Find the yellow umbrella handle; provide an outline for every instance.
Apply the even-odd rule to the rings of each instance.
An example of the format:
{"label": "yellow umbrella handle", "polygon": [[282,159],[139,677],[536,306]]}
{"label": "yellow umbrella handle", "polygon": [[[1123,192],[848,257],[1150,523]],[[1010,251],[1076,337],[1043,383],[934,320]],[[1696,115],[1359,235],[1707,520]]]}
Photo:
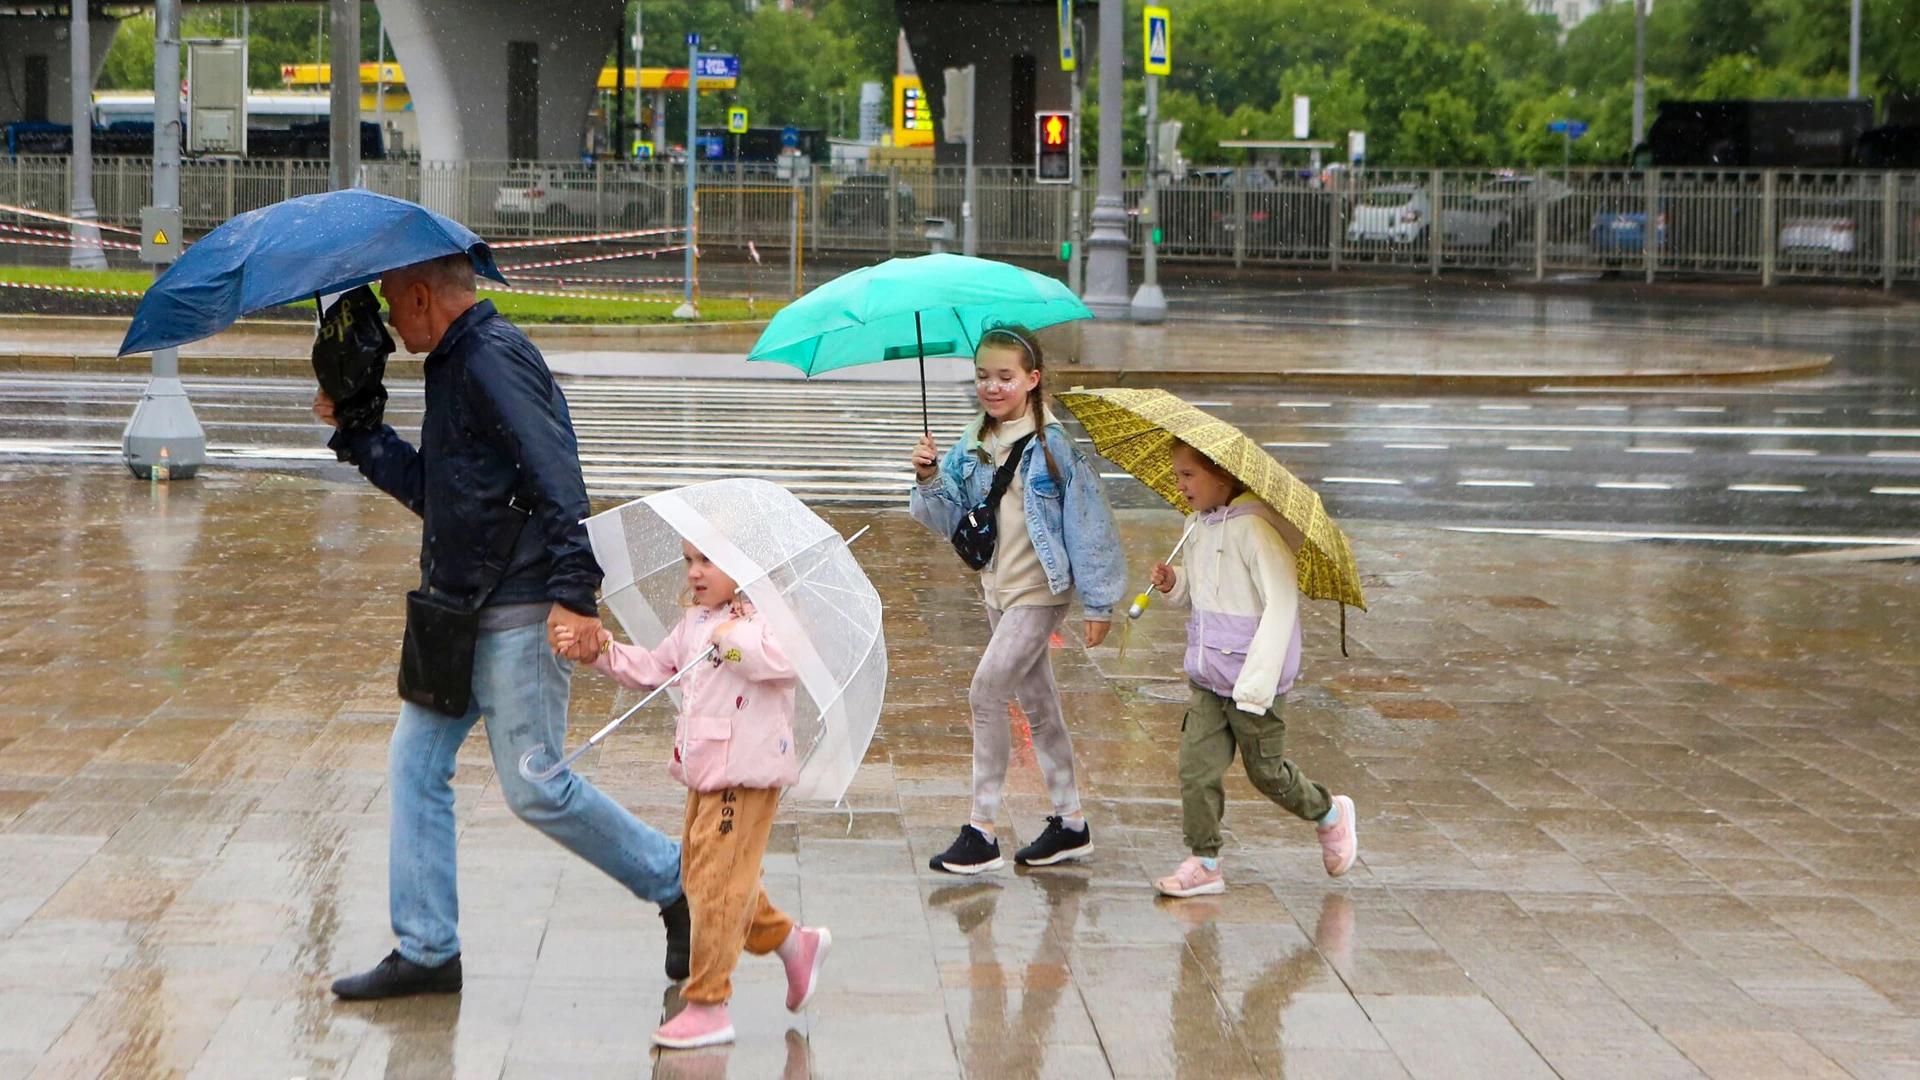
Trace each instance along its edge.
{"label": "yellow umbrella handle", "polygon": [[1146,612],[1151,602],[1151,587],[1136,596],[1128,612],[1129,619],[1138,619]]}
{"label": "yellow umbrella handle", "polygon": [[[1128,612],[1129,618],[1136,620],[1146,612],[1151,603],[1153,589],[1151,585],[1136,596]],[[1199,515],[1195,514],[1184,531],[1179,541],[1166,560],[1169,564],[1178,556],[1199,521]]]}

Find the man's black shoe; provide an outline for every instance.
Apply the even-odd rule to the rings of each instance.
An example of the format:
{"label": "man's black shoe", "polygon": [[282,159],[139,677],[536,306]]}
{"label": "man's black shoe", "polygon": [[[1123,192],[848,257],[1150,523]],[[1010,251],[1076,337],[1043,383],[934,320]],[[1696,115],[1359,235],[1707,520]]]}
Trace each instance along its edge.
{"label": "man's black shoe", "polygon": [[687,898],[684,894],[671,904],[661,908],[660,915],[666,928],[667,937],[665,973],[668,978],[676,982],[688,978],[690,973],[690,939],[691,933],[690,910]]}
{"label": "man's black shoe", "polygon": [[1046,817],[1047,825],[1039,837],[1016,853],[1016,863],[1023,866],[1048,866],[1064,861],[1085,858],[1093,853],[1090,829],[1084,824],[1077,830],[1066,827],[1063,817],[1055,815]]}
{"label": "man's black shoe", "polygon": [[338,979],[332,986],[333,993],[343,1000],[371,1000],[427,994],[459,993],[462,988],[462,963],[458,955],[436,967],[425,967],[407,960],[396,950],[368,972]]}
{"label": "man's black shoe", "polygon": [[946,851],[930,860],[932,870],[969,875],[1000,869],[1004,864],[997,841],[986,836],[970,824],[963,825],[956,840]]}

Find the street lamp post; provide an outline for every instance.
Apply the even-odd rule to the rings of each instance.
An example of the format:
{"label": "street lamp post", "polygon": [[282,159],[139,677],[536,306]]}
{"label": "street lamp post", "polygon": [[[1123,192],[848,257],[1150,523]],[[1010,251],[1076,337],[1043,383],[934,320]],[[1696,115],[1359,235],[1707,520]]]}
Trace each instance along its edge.
{"label": "street lamp post", "polygon": [[1125,318],[1129,316],[1127,215],[1122,188],[1122,123],[1124,108],[1122,65],[1124,0],[1100,0],[1098,57],[1100,110],[1097,170],[1098,187],[1091,221],[1084,301],[1097,318]]}
{"label": "street lamp post", "polygon": [[[1070,82],[1071,88],[1070,109],[1072,116],[1070,159],[1068,282],[1070,290],[1079,296],[1083,290],[1083,269],[1085,256],[1082,240],[1083,211],[1082,200],[1083,185],[1080,125],[1083,121],[1083,99],[1082,84],[1084,64],[1077,61]],[[1071,30],[1075,58],[1085,57],[1083,47],[1084,27],[1080,20],[1074,18]]]}
{"label": "street lamp post", "polygon": [[1849,67],[1849,98],[1860,98],[1860,61],[1862,5],[1861,0],[1852,0],[1850,16]]}
{"label": "street lamp post", "polygon": [[1159,228],[1156,183],[1159,153],[1158,140],[1158,102],[1159,76],[1149,72],[1146,76],[1146,166],[1142,204],[1143,260],[1143,282],[1131,301],[1131,315],[1134,322],[1142,324],[1157,324],[1165,321],[1167,314],[1166,297],[1157,280],[1156,234]]}
{"label": "street lamp post", "polygon": [[1634,0],[1635,40],[1632,111],[1632,144],[1636,149],[1644,139],[1645,115],[1645,37],[1648,0]]}
{"label": "street lamp post", "polygon": [[330,0],[330,189],[343,190],[357,185],[360,160],[360,4],[355,0]]}
{"label": "street lamp post", "polygon": [[[72,186],[70,216],[81,221],[92,222],[97,216],[93,197],[91,133],[92,129],[92,78],[90,40],[89,5],[83,0],[71,2],[70,49],[70,124],[72,132],[71,156]],[[72,226],[73,245],[70,252],[70,268],[84,270],[105,270],[107,266],[98,229],[91,224]]]}
{"label": "street lamp post", "polygon": [[[143,479],[186,479],[193,476],[206,457],[206,438],[178,376],[178,349],[169,347],[152,352],[151,378],[123,435],[123,458],[134,475]],[[153,170],[153,204],[162,218],[179,207],[180,137],[180,0],[157,0],[155,7],[155,112]],[[159,243],[155,236],[142,235],[143,243]],[[143,234],[148,231],[143,215]]]}
{"label": "street lamp post", "polygon": [[695,302],[696,259],[698,139],[697,114],[699,33],[687,33],[686,40],[688,51],[688,91],[685,169],[686,173],[686,210],[684,274],[684,302],[674,311],[674,317],[682,319],[697,319],[699,315]]}

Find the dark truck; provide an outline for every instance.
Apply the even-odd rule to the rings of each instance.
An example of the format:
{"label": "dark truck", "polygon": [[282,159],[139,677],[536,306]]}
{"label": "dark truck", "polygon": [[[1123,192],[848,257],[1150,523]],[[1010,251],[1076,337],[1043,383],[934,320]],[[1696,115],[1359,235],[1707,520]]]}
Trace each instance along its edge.
{"label": "dark truck", "polygon": [[1829,169],[1853,167],[1859,141],[1873,126],[1873,102],[1869,99],[1839,99],[1831,100],[1770,100],[1670,101],[1662,103],[1643,143],[1634,150],[1634,164],[1642,168],[1795,168]]}

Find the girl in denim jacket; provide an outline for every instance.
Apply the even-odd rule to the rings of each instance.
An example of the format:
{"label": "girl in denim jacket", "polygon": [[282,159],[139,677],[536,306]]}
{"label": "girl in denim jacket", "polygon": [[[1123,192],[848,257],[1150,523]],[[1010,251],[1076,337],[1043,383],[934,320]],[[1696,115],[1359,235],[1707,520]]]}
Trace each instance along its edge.
{"label": "girl in denim jacket", "polygon": [[976,393],[984,412],[942,457],[930,436],[922,438],[912,457],[918,481],[910,502],[914,518],[943,537],[950,536],[965,514],[987,498],[996,469],[1017,451],[1020,457],[1011,482],[997,508],[996,551],[980,575],[992,634],[969,689],[974,743],[972,812],[953,844],[929,863],[935,870],[969,875],[1003,867],[995,825],[1010,756],[1009,704],[1016,699],[1026,714],[1054,811],[1038,838],[1015,854],[1020,865],[1043,866],[1091,855],[1093,846],[1077,789],[1073,751],[1051,665],[1050,640],[1065,618],[1069,592],[1077,593],[1085,614],[1085,644],[1089,649],[1103,642],[1126,583],[1116,524],[1090,464],[1045,405],[1041,346],[1031,333],[1016,327],[987,331],[976,353]]}
{"label": "girl in denim jacket", "polygon": [[1296,559],[1282,535],[1278,513],[1186,443],[1174,443],[1171,463],[1176,483],[1198,518],[1184,546],[1183,568],[1156,565],[1151,582],[1177,603],[1191,603],[1185,671],[1192,684],[1191,704],[1183,722],[1179,762],[1185,839],[1193,855],[1155,885],[1164,896],[1187,897],[1225,892],[1225,881],[1218,865],[1225,800],[1222,779],[1237,750],[1254,788],[1297,817],[1317,822],[1325,870],[1334,877],[1345,873],[1355,859],[1357,843],[1353,801],[1306,777],[1284,754],[1285,736],[1282,703],[1297,674],[1302,656]]}
{"label": "girl in denim jacket", "polygon": [[692,910],[691,972],[682,992],[688,1006],[653,1033],[655,1044],[682,1050],[732,1041],[736,1036],[726,1007],[731,995],[730,974],[741,952],[778,955],[787,970],[787,1009],[798,1013],[811,1000],[831,937],[825,928],[804,928],[771,904],[761,883],[761,865],[782,790],[798,780],[798,764],[792,730],[797,679],[784,650],[733,580],[690,544],[684,544],[688,581],[683,618],[654,650],[615,642],[604,629],[596,668],[631,689],[652,689],[682,670],[680,710],[669,773],[689,788],[683,837],[682,880]]}

